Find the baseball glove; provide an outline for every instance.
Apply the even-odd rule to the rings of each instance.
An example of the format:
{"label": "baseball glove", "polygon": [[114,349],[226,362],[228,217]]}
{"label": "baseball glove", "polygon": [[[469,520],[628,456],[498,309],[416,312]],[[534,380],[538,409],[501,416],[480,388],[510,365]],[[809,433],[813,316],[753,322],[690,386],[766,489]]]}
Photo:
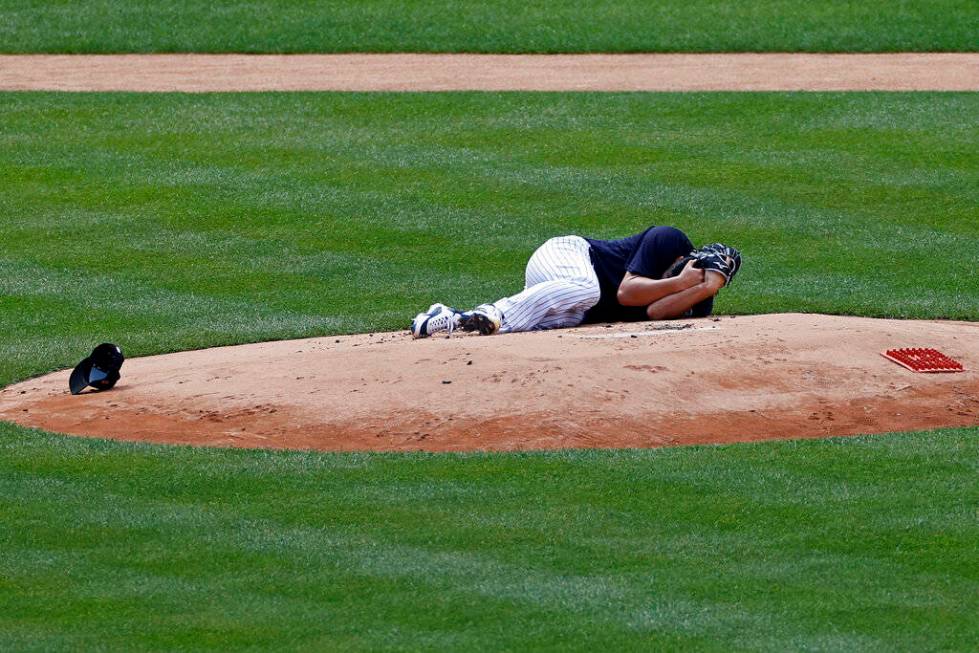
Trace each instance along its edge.
{"label": "baseball glove", "polygon": [[741,266],[741,256],[739,251],[735,248],[719,243],[714,243],[701,247],[697,252],[704,252],[704,268],[716,270],[725,276],[725,286],[731,282]]}
{"label": "baseball glove", "polygon": [[694,267],[720,273],[725,279],[725,286],[729,285],[740,268],[741,264],[741,256],[737,249],[718,243],[713,243],[692,251],[689,255],[681,258],[664,273],[663,278],[678,276],[690,260],[695,261]]}

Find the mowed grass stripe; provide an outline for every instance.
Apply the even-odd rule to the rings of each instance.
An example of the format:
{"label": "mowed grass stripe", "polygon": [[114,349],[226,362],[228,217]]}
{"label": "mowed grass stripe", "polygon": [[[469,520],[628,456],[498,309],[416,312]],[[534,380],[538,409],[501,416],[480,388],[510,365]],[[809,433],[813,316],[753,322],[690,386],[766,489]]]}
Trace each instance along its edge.
{"label": "mowed grass stripe", "polygon": [[61,438],[0,426],[0,486],[9,522],[29,527],[1,531],[6,554],[2,564],[8,608],[0,613],[0,643],[48,642],[61,647],[103,644],[111,649],[342,646],[358,649],[506,648],[683,646],[712,649],[936,648],[965,651],[978,640],[969,618],[976,606],[975,434],[967,429],[881,437],[645,451],[589,451],[504,455],[338,455],[166,448]]}
{"label": "mowed grass stripe", "polygon": [[942,260],[979,260],[979,155],[971,119],[979,112],[977,94],[459,94],[242,94],[238,95],[10,94],[0,95],[0,165],[3,171],[3,310],[1,383],[72,364],[89,341],[117,340],[133,355],[257,340],[403,328],[414,313],[436,299],[464,306],[519,290],[525,258],[547,237],[569,233],[609,237],[631,234],[650,224],[676,224],[700,243],[722,240],[742,248],[746,263],[738,282],[721,294],[717,310],[734,313],[802,310],[875,316],[979,318],[979,270],[964,264],[952,274]]}
{"label": "mowed grass stripe", "polygon": [[964,0],[905,0],[900,2],[824,0],[813,4],[787,0],[690,0],[680,3],[663,0],[605,0],[589,3],[557,0],[534,4],[515,0],[413,0],[409,2],[370,0],[356,2],[287,0],[173,0],[163,3],[146,0],[89,0],[82,2],[27,0],[6,0],[0,10],[0,52],[67,53],[158,52],[233,52],[256,53],[337,52],[510,52],[514,53],[595,52],[848,52],[975,51],[975,25],[979,17],[975,2]]}

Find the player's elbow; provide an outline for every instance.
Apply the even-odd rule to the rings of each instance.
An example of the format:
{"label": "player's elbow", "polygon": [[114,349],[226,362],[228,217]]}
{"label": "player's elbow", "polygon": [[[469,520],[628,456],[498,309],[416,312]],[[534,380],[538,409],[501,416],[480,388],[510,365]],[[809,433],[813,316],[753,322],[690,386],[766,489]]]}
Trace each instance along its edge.
{"label": "player's elbow", "polygon": [[638,306],[644,303],[638,299],[636,289],[630,284],[628,278],[620,284],[616,294],[616,299],[619,304],[623,306]]}
{"label": "player's elbow", "polygon": [[620,305],[627,306],[631,305],[628,302],[630,295],[628,291],[622,286],[620,286],[617,291],[616,297],[617,301]]}

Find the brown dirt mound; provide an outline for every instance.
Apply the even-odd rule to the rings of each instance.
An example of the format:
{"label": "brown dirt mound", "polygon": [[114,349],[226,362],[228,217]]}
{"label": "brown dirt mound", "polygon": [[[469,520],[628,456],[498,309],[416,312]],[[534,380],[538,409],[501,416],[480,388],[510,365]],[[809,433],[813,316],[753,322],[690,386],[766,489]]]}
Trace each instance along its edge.
{"label": "brown dirt mound", "polygon": [[[264,343],[134,359],[125,363],[122,380],[113,391],[70,396],[66,370],[0,390],[0,419],[68,434],[199,445],[347,450],[447,451],[545,449],[577,447],[638,447],[859,434],[979,424],[979,323],[883,320],[799,314],[782,314],[662,323],[642,323],[487,337],[466,334],[415,341],[405,334],[387,333]],[[965,364],[965,373],[915,374],[880,356],[886,348],[932,346]]]}
{"label": "brown dirt mound", "polygon": [[590,91],[979,91],[979,53],[903,53],[859,54],[728,53],[724,54],[589,54],[553,55],[442,54],[227,55],[190,54],[68,55],[0,55],[0,90],[117,91],[457,91],[461,90]]}

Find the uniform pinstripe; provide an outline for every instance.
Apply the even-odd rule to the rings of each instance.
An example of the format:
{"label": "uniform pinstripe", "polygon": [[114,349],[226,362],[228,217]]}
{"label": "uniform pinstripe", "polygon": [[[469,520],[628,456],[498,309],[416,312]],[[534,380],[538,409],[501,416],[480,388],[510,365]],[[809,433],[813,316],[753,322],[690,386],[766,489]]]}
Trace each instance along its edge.
{"label": "uniform pinstripe", "polygon": [[550,239],[538,248],[527,263],[525,277],[525,289],[517,294],[493,303],[504,315],[500,333],[550,329],[576,326],[581,323],[587,310],[599,302],[601,294],[599,281],[592,264],[589,252],[590,247],[586,239],[576,236],[564,236]]}

